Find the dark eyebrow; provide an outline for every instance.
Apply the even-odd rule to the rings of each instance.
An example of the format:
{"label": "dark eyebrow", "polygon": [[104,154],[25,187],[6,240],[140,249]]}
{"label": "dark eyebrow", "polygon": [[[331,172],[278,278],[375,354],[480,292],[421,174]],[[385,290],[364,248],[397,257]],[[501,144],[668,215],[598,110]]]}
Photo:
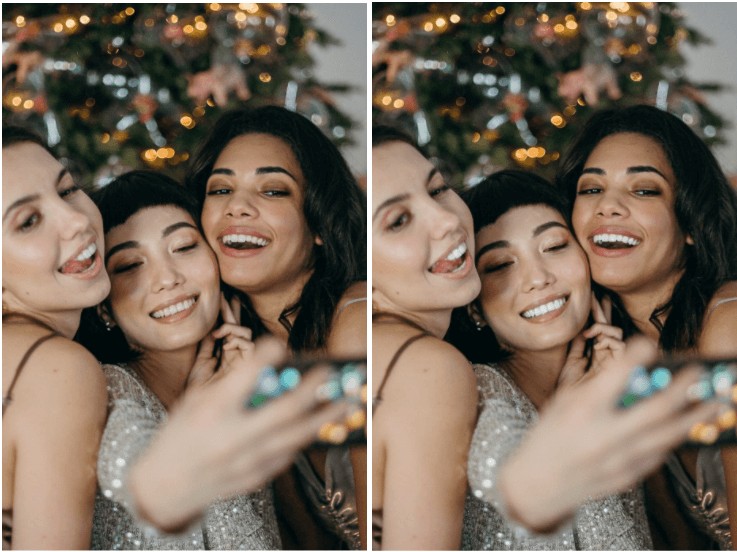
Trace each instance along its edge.
{"label": "dark eyebrow", "polygon": [[[627,168],[627,174],[632,174],[652,172],[657,174],[667,181],[668,180],[662,172],[652,166],[633,166]],[[607,173],[602,169],[593,167],[582,169],[582,174],[591,174],[604,175]]]}
{"label": "dark eyebrow", "polygon": [[[286,175],[293,179],[296,182],[298,182],[297,178],[290,172],[283,167],[275,166],[266,166],[262,167],[258,167],[255,172],[256,175],[275,173],[281,173]],[[211,175],[219,174],[223,174],[229,176],[236,176],[233,170],[226,168],[218,168],[211,171]]]}
{"label": "dark eyebrow", "polygon": [[549,221],[551,222],[544,223],[536,227],[533,231],[532,236],[536,237],[545,231],[553,227],[559,227],[568,230],[567,226],[559,222],[555,221]]}
{"label": "dark eyebrow", "polygon": [[194,225],[185,221],[175,223],[165,228],[162,232],[162,237],[166,237],[168,236],[177,230],[181,228],[190,228],[196,231],[199,231]]}
{"label": "dark eyebrow", "polygon": [[[19,199],[14,202],[8,207],[3,215],[3,221],[6,219],[10,211],[20,206],[31,202],[37,200],[40,196],[37,194],[32,194],[34,195],[25,196]],[[55,188],[59,183],[69,172],[67,168],[62,168],[62,169],[57,176],[54,185]]]}
{"label": "dark eyebrow", "polygon": [[136,248],[140,246],[140,242],[136,241],[127,241],[119,244],[111,248],[107,253],[105,257],[105,262],[106,264],[113,255],[121,250],[127,249]]}
{"label": "dark eyebrow", "polygon": [[[372,217],[372,221],[374,220],[381,210],[391,205],[399,202],[409,197],[408,194],[404,194],[395,196],[388,199],[376,208]],[[426,187],[434,177],[440,171],[436,168],[432,168],[429,172],[426,178],[425,183]]]}
{"label": "dark eyebrow", "polygon": [[[133,240],[129,241],[123,242],[111,248],[106,255],[105,260],[106,264],[111,257],[111,256],[121,250],[140,247],[140,242]],[[180,228],[190,228],[199,232],[199,230],[192,224],[185,221],[181,221],[173,224],[165,228],[162,232],[162,237],[167,237]]]}
{"label": "dark eyebrow", "polygon": [[[477,253],[475,258],[475,262],[478,263],[478,261],[482,255],[489,250],[510,247],[510,242],[505,240],[499,240],[488,244],[481,248]],[[554,227],[559,227],[568,230],[567,226],[557,221],[550,221],[537,226],[532,233],[532,237],[536,237],[547,230]]]}

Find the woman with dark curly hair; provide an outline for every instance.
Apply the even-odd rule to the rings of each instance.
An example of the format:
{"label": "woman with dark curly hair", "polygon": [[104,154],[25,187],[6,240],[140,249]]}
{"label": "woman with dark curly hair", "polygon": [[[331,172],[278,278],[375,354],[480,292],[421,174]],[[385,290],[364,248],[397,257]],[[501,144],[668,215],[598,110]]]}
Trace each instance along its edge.
{"label": "woman with dark curly hair", "polygon": [[[254,338],[267,332],[285,343],[293,352],[332,357],[366,357],[366,269],[365,199],[340,152],[314,124],[304,117],[281,107],[267,106],[256,109],[231,112],[222,116],[194,159],[187,182],[202,206],[201,224],[207,240],[215,252],[227,295],[238,297],[242,305],[242,323],[253,330]],[[277,482],[277,501],[282,520],[282,534],[285,545],[326,548],[337,546],[335,539],[352,548],[361,548],[365,515],[365,446],[352,446],[309,451],[298,458],[294,469]]]}
{"label": "woman with dark curly hair", "polygon": [[[602,112],[593,115],[562,163],[556,182],[573,203],[572,225],[589,259],[593,279],[615,302],[625,334],[640,333],[657,343],[662,352],[714,357],[737,356],[737,198],[707,145],[680,119],[652,106],[639,105]],[[737,535],[737,516],[726,514],[737,510],[737,449],[702,448],[680,451],[671,457],[666,470],[647,484],[655,537],[679,548],[690,546],[685,535],[672,540],[677,528],[688,524],[668,522],[667,518],[687,511],[689,521],[725,549],[731,548]],[[681,509],[675,508],[670,488],[680,500]],[[701,500],[706,495],[714,500]]]}

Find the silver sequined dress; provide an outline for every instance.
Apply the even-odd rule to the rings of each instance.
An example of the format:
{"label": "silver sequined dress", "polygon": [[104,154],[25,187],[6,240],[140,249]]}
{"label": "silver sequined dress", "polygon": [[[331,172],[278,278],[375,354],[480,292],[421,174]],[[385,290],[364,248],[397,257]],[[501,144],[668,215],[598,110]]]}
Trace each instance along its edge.
{"label": "silver sequined dress", "polygon": [[525,434],[538,419],[537,409],[506,372],[497,366],[475,365],[474,370],[477,376],[481,411],[470,448],[468,468],[469,494],[466,500],[462,544],[463,550],[639,550],[652,549],[652,543],[646,518],[641,488],[601,499],[588,501],[579,508],[572,520],[550,534],[533,534],[503,516],[504,508],[496,492],[495,484],[499,468],[519,444]]}
{"label": "silver sequined dress", "polygon": [[166,411],[162,403],[133,370],[115,365],[103,365],[107,379],[109,398],[109,415],[101,443],[98,461],[98,490],[95,502],[92,542],[92,549],[191,550],[215,549],[256,550],[279,549],[281,545],[274,509],[272,489],[266,488],[251,494],[218,501],[210,505],[201,519],[181,534],[162,534],[139,520],[128,509],[131,503],[126,491],[126,478],[128,469],[148,444],[166,418]]}

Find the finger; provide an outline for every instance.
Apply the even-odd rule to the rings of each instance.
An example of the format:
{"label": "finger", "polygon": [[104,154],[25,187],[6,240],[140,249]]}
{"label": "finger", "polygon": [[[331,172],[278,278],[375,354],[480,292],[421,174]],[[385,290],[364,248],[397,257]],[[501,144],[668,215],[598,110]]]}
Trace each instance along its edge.
{"label": "finger", "polygon": [[591,303],[591,311],[595,322],[602,324],[608,324],[608,320],[602,307],[596,297],[595,293],[592,290],[591,295],[592,298]]}
{"label": "finger", "polygon": [[653,362],[657,355],[657,347],[650,341],[640,335],[629,339],[626,343],[625,349],[619,358],[611,358],[602,363],[601,374],[589,381],[587,389],[590,396],[599,398],[595,404],[604,409],[616,409],[619,398],[624,392],[632,371],[638,366],[645,366]]}
{"label": "finger", "polygon": [[607,324],[611,324],[612,320],[612,314],[613,304],[612,299],[608,296],[604,296],[600,302],[600,305],[604,313],[605,319],[606,317]]}
{"label": "finger", "polygon": [[200,361],[204,361],[209,359],[213,357],[215,344],[215,338],[211,334],[207,334],[200,342],[195,362]]}
{"label": "finger", "polygon": [[623,338],[623,331],[621,328],[607,324],[601,323],[595,323],[583,332],[584,337],[588,339],[607,336],[615,339],[622,340]]}
{"label": "finger", "polygon": [[606,336],[602,336],[597,339],[597,341],[592,348],[596,351],[609,350],[619,350],[624,348],[624,343],[618,339]]}
{"label": "finger", "polygon": [[239,337],[250,341],[252,337],[252,329],[235,324],[224,324],[212,332],[211,335],[216,339],[235,337]]}
{"label": "finger", "polygon": [[210,392],[231,409],[242,411],[244,400],[252,393],[262,369],[268,366],[275,366],[284,361],[286,357],[286,351],[283,345],[275,338],[267,337],[256,342],[253,355],[243,362],[244,369],[235,370],[231,371],[214,385]]}
{"label": "finger", "polygon": [[241,308],[242,306],[238,296],[233,296],[230,301],[230,307],[235,319],[235,323],[239,325],[241,324]]}
{"label": "finger", "polygon": [[223,351],[227,351],[236,350],[246,351],[253,350],[255,346],[253,342],[247,339],[243,339],[238,337],[232,337],[227,339],[223,345]]}
{"label": "finger", "polygon": [[225,298],[224,294],[222,292],[220,295],[221,312],[224,322],[228,324],[237,324],[236,318],[232,308]]}

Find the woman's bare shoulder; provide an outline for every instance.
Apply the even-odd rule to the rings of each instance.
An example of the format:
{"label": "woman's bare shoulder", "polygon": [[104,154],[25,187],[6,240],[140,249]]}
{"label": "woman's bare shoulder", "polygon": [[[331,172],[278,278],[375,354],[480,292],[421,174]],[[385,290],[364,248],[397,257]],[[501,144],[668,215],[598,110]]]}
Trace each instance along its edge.
{"label": "woman's bare shoulder", "polygon": [[701,334],[698,343],[698,353],[704,356],[737,356],[737,281],[731,281],[722,285],[713,296],[707,308],[707,312]]}

